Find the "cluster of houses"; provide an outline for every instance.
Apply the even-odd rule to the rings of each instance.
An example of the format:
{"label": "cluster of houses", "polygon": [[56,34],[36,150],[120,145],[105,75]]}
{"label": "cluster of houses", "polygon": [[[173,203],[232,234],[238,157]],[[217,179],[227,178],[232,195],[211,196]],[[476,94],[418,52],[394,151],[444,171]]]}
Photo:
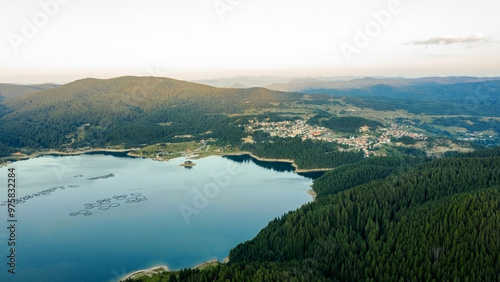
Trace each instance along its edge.
{"label": "cluster of houses", "polygon": [[366,126],[360,127],[358,131],[364,135],[358,136],[343,137],[341,136],[335,137],[335,133],[324,127],[308,125],[304,120],[273,122],[261,122],[254,120],[249,120],[250,124],[246,128],[247,132],[251,133],[257,130],[261,130],[268,133],[273,137],[275,136],[284,138],[289,137],[293,137],[300,136],[303,140],[312,139],[339,143],[350,147],[347,149],[339,148],[339,150],[349,151],[352,150],[364,150],[365,157],[377,155],[374,150],[381,145],[391,143],[391,138],[400,138],[404,136],[408,136],[417,140],[426,140],[427,136],[405,130],[411,128],[410,126],[396,124],[392,124],[390,128],[381,128],[376,133],[372,131]]}
{"label": "cluster of houses", "polygon": [[413,127],[409,126],[396,124],[392,124],[390,128],[381,128],[379,129],[382,133],[377,136],[371,136],[367,134],[371,130],[365,126],[360,128],[358,132],[366,133],[362,136],[358,137],[351,136],[350,138],[337,138],[335,141],[340,144],[348,145],[352,147],[351,149],[362,150],[365,152],[365,156],[376,155],[372,150],[373,150],[382,145],[391,143],[391,138],[400,138],[404,136],[410,137],[416,140],[427,140],[427,136],[419,133],[410,132],[405,130]]}
{"label": "cluster of houses", "polygon": [[351,147],[352,148],[346,149],[339,148],[340,151],[361,150],[365,153],[365,157],[367,157],[375,154],[371,150],[379,145],[371,136],[367,135],[362,135],[364,136],[358,137],[351,136],[350,138],[346,138],[342,137],[335,140],[340,144],[347,145]]}

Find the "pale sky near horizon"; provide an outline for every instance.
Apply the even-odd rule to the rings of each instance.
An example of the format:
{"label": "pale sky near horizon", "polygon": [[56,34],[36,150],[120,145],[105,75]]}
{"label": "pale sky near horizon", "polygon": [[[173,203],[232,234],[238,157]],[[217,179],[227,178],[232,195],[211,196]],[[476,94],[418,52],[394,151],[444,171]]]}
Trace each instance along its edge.
{"label": "pale sky near horizon", "polygon": [[64,83],[85,77],[108,78],[125,75],[162,76],[188,80],[250,75],[295,76],[401,76],[408,77],[465,75],[476,76],[500,76],[500,22],[497,15],[500,10],[500,0],[444,0],[440,1],[420,0],[266,0],[146,0],[142,1],[124,0],[85,1],[67,0],[28,0],[18,1],[0,0],[0,83]]}

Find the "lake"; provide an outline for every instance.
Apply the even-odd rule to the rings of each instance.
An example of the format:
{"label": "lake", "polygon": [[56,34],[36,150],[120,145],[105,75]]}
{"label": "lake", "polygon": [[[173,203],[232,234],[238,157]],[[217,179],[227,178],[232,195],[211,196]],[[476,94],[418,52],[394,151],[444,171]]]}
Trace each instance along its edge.
{"label": "lake", "polygon": [[311,177],[295,174],[290,164],[271,162],[260,163],[248,156],[237,156],[225,157],[215,156],[194,160],[195,166],[191,168],[179,166],[187,159],[179,158],[165,162],[107,154],[86,154],[74,156],[44,156],[14,163],[0,169],[0,183],[4,183],[0,199],[4,204],[7,199],[7,168],[15,168],[18,204],[16,210],[16,275],[7,273],[8,240],[7,205],[0,206],[3,227],[0,233],[1,281],[14,281],[115,281],[133,271],[159,265],[166,265],[173,270],[191,267],[214,258],[223,260],[235,245],[253,238],[270,220],[313,200],[306,192],[312,183]]}

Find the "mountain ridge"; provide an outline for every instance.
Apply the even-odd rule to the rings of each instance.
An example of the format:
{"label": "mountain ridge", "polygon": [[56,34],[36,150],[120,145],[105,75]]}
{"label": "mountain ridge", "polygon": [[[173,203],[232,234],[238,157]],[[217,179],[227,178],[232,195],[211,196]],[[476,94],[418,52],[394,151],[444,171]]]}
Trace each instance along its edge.
{"label": "mountain ridge", "polygon": [[411,78],[389,77],[380,78],[368,77],[344,81],[326,81],[308,82],[273,84],[267,85],[266,88],[279,91],[302,91],[312,89],[347,89],[367,87],[378,85],[386,85],[396,87],[409,86],[421,84],[430,84],[434,83],[439,84],[451,84],[490,81],[500,80],[500,77],[482,77],[460,76],[450,76],[448,77],[431,77]]}
{"label": "mountain ridge", "polygon": [[[263,88],[236,89],[230,88],[218,88],[170,78],[125,76],[111,79],[101,79],[91,78],[81,79],[52,89],[48,89],[5,99],[0,105],[0,130],[5,133],[0,135],[0,142],[16,147],[24,146],[47,147],[58,146],[72,141],[68,134],[74,134],[77,128],[85,124],[91,124],[86,130],[87,136],[93,136],[103,142],[119,139],[123,141],[128,137],[143,140],[146,135],[156,136],[155,140],[171,140],[175,132],[179,133],[183,130],[187,131],[179,136],[191,133],[199,134],[203,127],[209,125],[203,132],[209,131],[212,126],[223,128],[223,120],[228,119],[222,115],[242,112],[250,108],[276,107],[280,103],[300,97],[304,94],[273,91]],[[164,127],[158,124],[169,124],[171,121],[175,126]],[[131,132],[141,132],[142,136],[132,134]],[[226,128],[230,132],[235,130]],[[17,136],[12,133],[17,131]]]}

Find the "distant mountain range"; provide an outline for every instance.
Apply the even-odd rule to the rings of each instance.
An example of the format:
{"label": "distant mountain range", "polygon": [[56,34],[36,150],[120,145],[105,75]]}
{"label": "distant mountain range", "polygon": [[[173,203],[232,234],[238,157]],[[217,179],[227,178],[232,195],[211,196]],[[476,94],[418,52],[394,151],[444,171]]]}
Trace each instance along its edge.
{"label": "distant mountain range", "polygon": [[500,77],[474,77],[461,76],[457,77],[434,77],[412,78],[401,78],[397,77],[391,78],[378,78],[372,77],[358,78],[346,80],[333,80],[325,81],[327,80],[294,81],[287,83],[277,83],[264,86],[269,89],[280,91],[297,91],[301,92],[306,90],[317,89],[352,89],[369,87],[379,85],[384,85],[394,87],[400,87],[427,84],[436,84],[445,85],[463,83],[470,83],[487,81],[500,80]]}
{"label": "distant mountain range", "polygon": [[[276,91],[299,92],[306,91],[310,92],[313,89],[346,89],[361,88],[379,85],[385,85],[395,87],[399,87],[426,84],[440,84],[444,85],[462,83],[467,83],[500,80],[500,77],[472,77],[464,76],[442,77],[407,78],[397,77],[388,77],[374,76],[370,77],[354,76],[312,77],[287,77],[265,76],[237,76],[230,78],[222,78],[198,80],[194,80],[190,82],[221,88],[246,88],[261,87]],[[0,83],[0,97],[7,98],[47,89],[55,88],[61,85],[49,83],[33,85],[22,85],[6,83]]]}
{"label": "distant mountain range", "polygon": [[359,107],[366,107],[381,111],[396,110],[404,110],[416,114],[439,115],[447,115],[500,116],[500,78],[455,77],[442,78],[398,79],[379,79],[367,78],[360,80],[325,84],[322,89],[317,83],[315,88],[304,89],[299,92],[307,94],[325,94],[330,96],[345,97],[345,102]]}
{"label": "distant mountain range", "polygon": [[417,114],[426,114],[437,115],[441,114],[454,115],[500,116],[500,77],[474,77],[464,76],[442,77],[406,78],[398,77],[355,77],[351,76],[331,77],[247,77],[241,76],[237,77],[200,81],[201,83],[214,84],[229,87],[239,88],[250,85],[258,85],[271,90],[290,92],[300,92],[306,94],[326,94],[330,96],[346,97],[345,102],[354,106],[372,108],[379,111],[396,110],[404,110]]}
{"label": "distant mountain range", "polygon": [[263,87],[271,90],[293,92],[309,91],[312,89],[351,89],[369,87],[377,85],[385,85],[394,87],[398,87],[428,84],[438,84],[443,85],[500,80],[500,77],[475,77],[463,76],[441,77],[406,78],[400,77],[386,77],[374,76],[370,77],[354,76],[316,77],[284,77],[262,76],[255,77],[247,76],[237,76],[230,78],[223,78],[202,80],[192,81],[194,82],[208,85],[216,87],[235,88]]}
{"label": "distant mountain range", "polygon": [[236,76],[231,78],[219,78],[215,79],[195,80],[191,82],[199,83],[207,85],[216,87],[233,88],[239,88],[262,87],[271,89],[273,85],[283,85],[290,84],[311,83],[321,82],[336,81],[344,81],[362,78],[364,77],[350,76],[324,77],[286,77],[264,76]]}
{"label": "distant mountain range", "polygon": [[54,84],[50,84],[28,85],[6,84],[0,84],[0,99],[4,98],[8,98],[17,96],[36,91],[40,91],[41,90],[55,88],[59,86],[59,85]]}

